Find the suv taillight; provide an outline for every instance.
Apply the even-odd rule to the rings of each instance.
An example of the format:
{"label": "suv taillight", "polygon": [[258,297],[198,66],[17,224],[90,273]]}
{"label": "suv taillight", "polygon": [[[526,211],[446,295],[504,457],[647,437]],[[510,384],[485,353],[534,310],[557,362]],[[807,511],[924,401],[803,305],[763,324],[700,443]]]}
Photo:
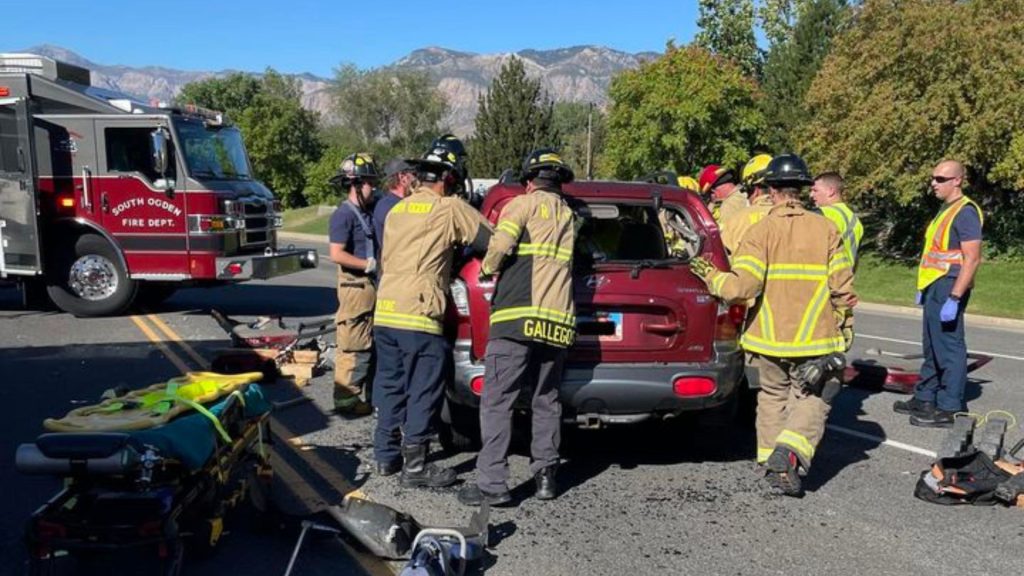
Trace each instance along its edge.
{"label": "suv taillight", "polygon": [[720,341],[735,341],[739,335],[746,316],[746,306],[739,304],[728,305],[720,304],[716,321],[715,340]]}

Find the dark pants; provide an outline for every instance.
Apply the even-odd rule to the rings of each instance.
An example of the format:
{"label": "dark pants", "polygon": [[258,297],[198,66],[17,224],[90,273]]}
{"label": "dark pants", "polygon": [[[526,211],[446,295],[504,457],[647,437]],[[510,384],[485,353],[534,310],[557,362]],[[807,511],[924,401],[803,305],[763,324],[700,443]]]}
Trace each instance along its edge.
{"label": "dark pants", "polygon": [[419,332],[380,327],[375,327],[374,334],[377,357],[377,369],[373,386],[373,403],[377,410],[377,423],[374,438],[375,459],[384,464],[400,458],[400,445],[412,446],[427,442],[431,436],[431,424],[438,410],[443,392],[443,372],[450,352],[447,342],[443,337]]}
{"label": "dark pants", "polygon": [[924,361],[920,373],[920,381],[916,387],[915,396],[920,400],[936,403],[937,408],[946,411],[960,411],[964,409],[964,394],[967,378],[967,350],[965,341],[963,313],[967,306],[971,290],[963,293],[956,318],[950,322],[941,322],[940,311],[950,294],[956,279],[946,276],[935,281],[925,289],[922,296],[924,305],[923,324],[923,347]]}
{"label": "dark pants", "polygon": [[523,387],[535,384],[531,405],[532,415],[531,470],[534,474],[544,468],[557,464],[559,459],[558,449],[560,442],[561,407],[557,396],[567,350],[539,343],[527,343],[506,339],[493,339],[488,342],[485,360],[485,383],[481,399],[480,416],[482,447],[477,459],[478,485],[481,490],[492,493],[506,490],[509,476],[507,455],[511,437],[513,405]]}

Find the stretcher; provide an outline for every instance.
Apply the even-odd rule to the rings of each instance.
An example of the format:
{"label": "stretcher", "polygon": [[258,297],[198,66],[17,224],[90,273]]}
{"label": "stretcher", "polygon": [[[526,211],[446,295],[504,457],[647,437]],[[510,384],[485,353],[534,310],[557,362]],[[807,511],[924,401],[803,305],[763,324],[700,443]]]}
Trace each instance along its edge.
{"label": "stretcher", "polygon": [[[910,354],[903,354],[877,349],[867,349],[866,354],[877,358],[862,358],[853,360],[844,372],[844,381],[848,385],[877,390],[881,389],[910,395],[920,381],[920,364],[924,357],[922,353]],[[988,364],[993,358],[981,353],[968,352],[967,372],[970,373]]]}
{"label": "stretcher", "polygon": [[[224,530],[224,516],[247,498],[259,511],[265,507],[273,474],[268,457],[270,405],[258,384],[250,382],[260,374],[229,377],[202,372],[177,380],[178,387],[166,383],[161,397],[154,387],[102,401],[90,410],[75,409],[64,419],[47,421],[47,429],[60,429],[73,424],[74,431],[49,432],[17,448],[16,467],[21,473],[60,478],[65,486],[33,514],[25,530],[32,574],[44,574],[70,559],[80,569],[123,575],[144,564],[146,573],[176,576],[181,570],[186,544],[197,552],[215,547]],[[190,406],[156,425],[140,427],[139,422],[152,424],[174,410],[165,407],[167,403]],[[97,407],[105,407],[121,427],[103,424]],[[147,401],[149,410],[161,414],[147,418],[137,413]],[[134,419],[109,408],[121,401]],[[198,394],[185,403],[181,399],[192,392]]]}

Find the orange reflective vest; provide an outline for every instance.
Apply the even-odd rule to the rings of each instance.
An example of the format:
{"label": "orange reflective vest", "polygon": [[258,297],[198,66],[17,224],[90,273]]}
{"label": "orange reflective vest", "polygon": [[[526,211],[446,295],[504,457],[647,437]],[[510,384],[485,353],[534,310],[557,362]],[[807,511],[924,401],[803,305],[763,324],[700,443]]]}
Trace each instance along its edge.
{"label": "orange reflective vest", "polygon": [[927,227],[924,246],[918,270],[917,289],[922,290],[938,279],[946,275],[952,266],[963,264],[963,254],[961,249],[949,249],[949,239],[952,225],[956,217],[965,206],[970,205],[976,209],[983,224],[983,215],[980,206],[966,196],[943,208]]}

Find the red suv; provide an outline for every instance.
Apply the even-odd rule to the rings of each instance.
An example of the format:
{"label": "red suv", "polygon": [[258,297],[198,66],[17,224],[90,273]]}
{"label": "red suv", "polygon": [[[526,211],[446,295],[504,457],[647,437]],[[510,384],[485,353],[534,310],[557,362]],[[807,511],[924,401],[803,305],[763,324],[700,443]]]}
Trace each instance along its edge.
{"label": "red suv", "polygon": [[[677,187],[654,184],[584,181],[565,186],[564,193],[572,199],[583,222],[577,237],[574,259],[578,338],[570,351],[560,392],[564,420],[586,426],[637,422],[722,406],[733,401],[740,389],[744,365],[738,337],[745,312],[743,306],[723,306],[709,294],[702,281],[689,271],[688,260],[701,253],[723,269],[729,266],[715,221],[697,195]],[[451,449],[469,448],[478,438],[478,405],[482,388],[493,283],[478,281],[479,259],[464,264],[452,285],[452,302],[449,308],[450,331],[454,333],[454,373],[446,392],[441,439]],[[525,191],[521,186],[502,182],[490,190],[480,209],[493,224],[508,201]],[[669,226],[671,247],[662,226]]]}

